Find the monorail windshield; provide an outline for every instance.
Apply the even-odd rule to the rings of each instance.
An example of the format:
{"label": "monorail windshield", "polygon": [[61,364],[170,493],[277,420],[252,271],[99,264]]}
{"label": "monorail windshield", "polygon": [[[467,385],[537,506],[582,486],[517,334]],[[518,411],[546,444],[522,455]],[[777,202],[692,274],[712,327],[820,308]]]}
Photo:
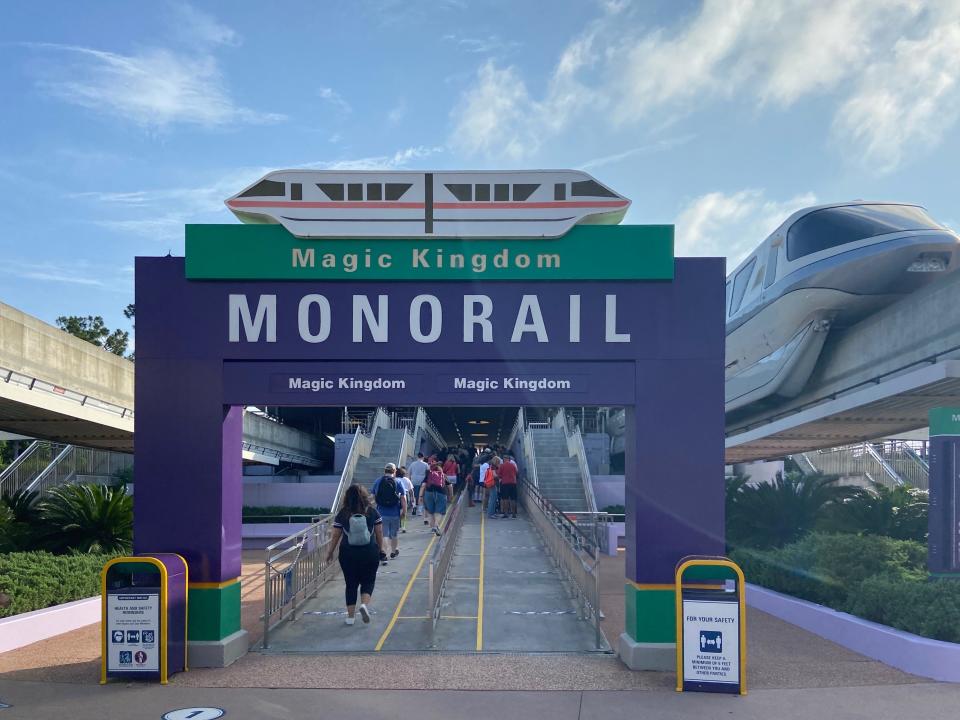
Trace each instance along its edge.
{"label": "monorail windshield", "polygon": [[912,230],[938,230],[943,229],[922,208],[908,205],[855,205],[830,208],[814,211],[802,217],[791,226],[787,236],[787,258],[791,261],[818,252],[875,236]]}

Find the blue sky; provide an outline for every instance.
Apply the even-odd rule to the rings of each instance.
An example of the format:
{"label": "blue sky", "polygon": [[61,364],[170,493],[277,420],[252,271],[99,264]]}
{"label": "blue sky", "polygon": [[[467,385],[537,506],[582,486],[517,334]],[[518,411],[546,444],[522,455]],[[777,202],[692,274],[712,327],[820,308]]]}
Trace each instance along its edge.
{"label": "blue sky", "polygon": [[872,0],[727,0],[700,2],[404,0],[270,3],[224,2],[76,2],[7,3],[0,32],[0,223],[0,299],[50,322],[59,314],[101,314],[111,326],[127,327],[121,309],[133,299],[133,257],[183,252],[184,222],[235,222],[221,201],[271,168],[306,166],[321,168],[583,168],[634,201],[626,222],[677,223],[678,255],[726,255],[734,264],[794,209],[813,203],[860,198],[921,202],[940,221],[959,226],[960,1]]}

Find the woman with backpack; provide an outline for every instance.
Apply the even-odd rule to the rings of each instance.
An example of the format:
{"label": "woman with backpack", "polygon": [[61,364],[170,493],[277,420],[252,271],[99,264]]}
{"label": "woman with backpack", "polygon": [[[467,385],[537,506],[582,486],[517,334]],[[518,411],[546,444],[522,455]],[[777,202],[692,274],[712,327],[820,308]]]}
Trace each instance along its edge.
{"label": "woman with backpack", "polygon": [[425,512],[428,516],[431,529],[437,536],[441,535],[440,525],[445,514],[447,502],[447,493],[446,480],[439,463],[434,462],[421,491],[421,499]]}
{"label": "woman with backpack", "polygon": [[[346,625],[355,624],[355,614],[358,610],[363,623],[370,623],[370,606],[380,559],[385,557],[383,550],[382,518],[374,506],[370,493],[361,485],[352,485],[346,490],[341,507],[334,520],[330,545],[326,558],[328,564],[339,545],[339,560],[345,583],[345,599],[347,612]],[[357,608],[358,588],[361,602]]]}

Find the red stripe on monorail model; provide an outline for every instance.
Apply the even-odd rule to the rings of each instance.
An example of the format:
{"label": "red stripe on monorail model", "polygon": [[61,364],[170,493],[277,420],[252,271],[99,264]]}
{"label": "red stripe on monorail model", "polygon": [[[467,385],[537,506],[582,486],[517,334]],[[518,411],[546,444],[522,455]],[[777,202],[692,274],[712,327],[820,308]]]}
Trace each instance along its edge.
{"label": "red stripe on monorail model", "polygon": [[425,203],[384,201],[343,201],[339,202],[329,201],[272,201],[250,200],[228,200],[226,204],[232,208],[252,207],[263,208],[336,208],[348,209],[352,208],[361,209],[423,209]]}
{"label": "red stripe on monorail model", "polygon": [[562,208],[566,209],[587,208],[617,208],[626,207],[630,202],[618,200],[614,201],[562,201],[540,202],[498,202],[494,201],[488,202],[440,202],[434,203],[435,209],[539,209]]}
{"label": "red stripe on monorail model", "polygon": [[[226,204],[232,208],[254,207],[259,208],[317,208],[340,209],[425,209],[425,203],[378,201],[343,201],[339,202],[285,201],[229,200]],[[585,208],[623,208],[629,205],[628,201],[613,200],[615,201],[569,201],[539,202],[436,202],[432,204],[435,209],[539,209],[562,208],[568,209]]]}

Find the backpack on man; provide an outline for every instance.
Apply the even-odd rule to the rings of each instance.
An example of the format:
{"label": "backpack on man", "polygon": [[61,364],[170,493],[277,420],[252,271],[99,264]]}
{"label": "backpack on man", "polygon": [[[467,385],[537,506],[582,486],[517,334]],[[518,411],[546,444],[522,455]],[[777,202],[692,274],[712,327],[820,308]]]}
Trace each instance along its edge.
{"label": "backpack on man", "polygon": [[445,489],[445,477],[441,471],[435,470],[431,470],[427,478],[427,484],[429,488],[436,489]]}
{"label": "backpack on man", "polygon": [[400,503],[395,477],[385,475],[381,478],[377,487],[375,498],[376,503],[379,507],[390,508],[398,506]]}

